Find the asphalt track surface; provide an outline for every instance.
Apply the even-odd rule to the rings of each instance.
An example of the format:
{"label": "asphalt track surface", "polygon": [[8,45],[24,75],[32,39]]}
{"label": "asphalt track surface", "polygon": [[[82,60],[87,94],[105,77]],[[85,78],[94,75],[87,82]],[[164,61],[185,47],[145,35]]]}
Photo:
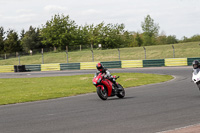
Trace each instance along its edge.
{"label": "asphalt track surface", "polygon": [[[172,75],[176,78],[167,82],[136,87],[126,88],[126,96],[123,100],[116,97],[110,97],[107,101],[103,101],[94,93],[87,94],[65,98],[24,103],[0,106],[0,133],[103,133],[155,133],[196,124],[200,123],[200,93],[196,85],[191,80],[192,67],[162,67],[160,68],[146,68],[124,69],[111,69],[110,72],[147,73],[165,74]],[[9,78],[30,77],[53,76],[60,76],[95,73],[95,70],[85,70],[83,71],[80,70],[76,71],[43,72],[23,73],[18,73],[0,74],[0,78]]]}

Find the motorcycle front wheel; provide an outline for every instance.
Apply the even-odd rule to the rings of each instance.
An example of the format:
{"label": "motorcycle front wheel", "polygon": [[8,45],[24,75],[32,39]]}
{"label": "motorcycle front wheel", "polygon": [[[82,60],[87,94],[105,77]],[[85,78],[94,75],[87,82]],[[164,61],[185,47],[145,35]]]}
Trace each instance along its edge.
{"label": "motorcycle front wheel", "polygon": [[117,97],[122,98],[124,98],[125,94],[125,91],[123,87],[119,84],[118,85],[121,89],[122,90],[117,93]]}
{"label": "motorcycle front wheel", "polygon": [[108,94],[106,89],[104,89],[103,91],[101,87],[97,87],[97,93],[99,97],[103,100],[107,100]]}

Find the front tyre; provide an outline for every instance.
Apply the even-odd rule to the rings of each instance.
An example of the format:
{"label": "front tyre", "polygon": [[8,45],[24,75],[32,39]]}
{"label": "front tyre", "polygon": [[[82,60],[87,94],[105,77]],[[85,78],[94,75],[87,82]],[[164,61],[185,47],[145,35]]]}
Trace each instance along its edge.
{"label": "front tyre", "polygon": [[103,91],[101,87],[97,87],[97,93],[99,97],[103,100],[107,100],[108,94],[106,89],[104,87]]}
{"label": "front tyre", "polygon": [[117,97],[122,98],[124,98],[125,94],[125,91],[123,87],[119,84],[117,85],[122,89],[117,93]]}

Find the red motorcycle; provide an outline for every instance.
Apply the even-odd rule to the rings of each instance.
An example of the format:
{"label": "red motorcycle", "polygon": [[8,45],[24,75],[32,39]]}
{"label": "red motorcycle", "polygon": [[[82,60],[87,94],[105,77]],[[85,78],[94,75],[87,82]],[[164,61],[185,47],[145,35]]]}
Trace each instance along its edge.
{"label": "red motorcycle", "polygon": [[[121,85],[117,83],[117,85],[121,88],[117,88],[109,79],[105,78],[104,79],[104,74],[100,73],[98,75],[93,78],[93,83],[95,87],[96,85],[97,91],[97,93],[99,97],[103,100],[107,100],[108,97],[116,96],[120,98],[124,98],[125,94],[125,90],[124,89]],[[112,77],[116,79],[120,77],[118,76],[119,77],[114,76]]]}

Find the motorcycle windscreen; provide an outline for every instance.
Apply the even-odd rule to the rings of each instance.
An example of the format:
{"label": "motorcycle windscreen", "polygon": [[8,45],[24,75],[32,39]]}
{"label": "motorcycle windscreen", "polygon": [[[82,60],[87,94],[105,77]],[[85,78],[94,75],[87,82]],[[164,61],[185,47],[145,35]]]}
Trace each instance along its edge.
{"label": "motorcycle windscreen", "polygon": [[200,69],[193,69],[194,76],[195,75],[197,75],[199,73]]}

